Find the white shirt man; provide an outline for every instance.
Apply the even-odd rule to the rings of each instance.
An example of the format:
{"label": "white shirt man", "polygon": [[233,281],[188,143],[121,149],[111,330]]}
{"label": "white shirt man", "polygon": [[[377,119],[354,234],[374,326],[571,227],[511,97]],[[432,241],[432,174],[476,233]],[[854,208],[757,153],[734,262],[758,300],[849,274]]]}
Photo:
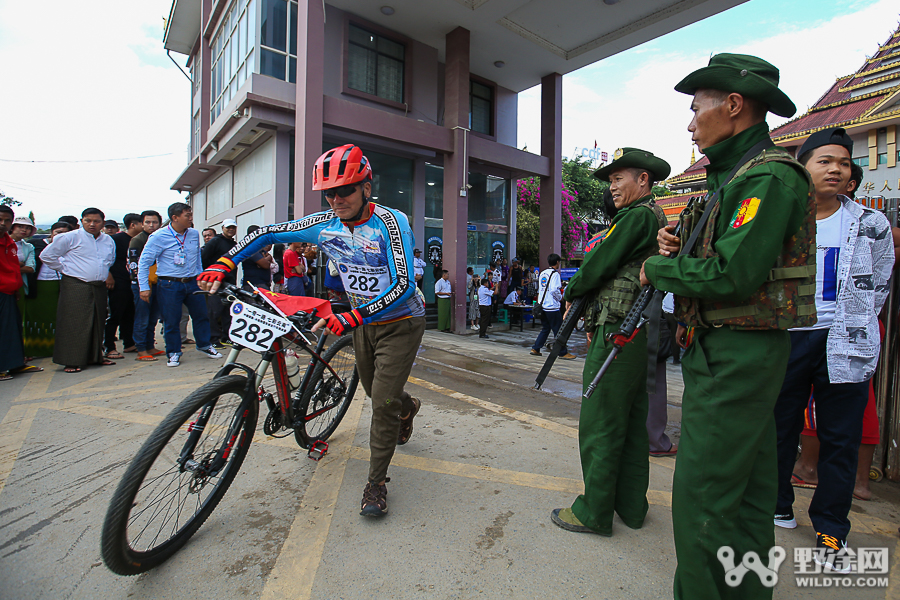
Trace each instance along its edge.
{"label": "white shirt man", "polygon": [[451,292],[451,285],[448,279],[442,278],[435,283],[435,295],[440,298],[450,298]]}
{"label": "white shirt man", "polygon": [[80,229],[62,234],[56,236],[51,244],[47,246],[41,254],[41,258],[45,265],[65,276],[73,277],[85,282],[105,281],[109,275],[109,269],[115,259],[115,244],[110,236],[102,232],[96,237],[81,228]]}
{"label": "white shirt man", "polygon": [[422,280],[425,276],[425,268],[428,264],[422,258],[422,251],[417,248],[413,251],[413,276],[415,277],[416,283],[421,289],[422,286]]}
{"label": "white shirt man", "polygon": [[493,297],[497,294],[497,288],[489,289],[487,281],[482,281],[482,285],[478,290],[478,295],[480,315],[480,327],[479,338],[487,338],[486,332],[490,324],[492,304]]}

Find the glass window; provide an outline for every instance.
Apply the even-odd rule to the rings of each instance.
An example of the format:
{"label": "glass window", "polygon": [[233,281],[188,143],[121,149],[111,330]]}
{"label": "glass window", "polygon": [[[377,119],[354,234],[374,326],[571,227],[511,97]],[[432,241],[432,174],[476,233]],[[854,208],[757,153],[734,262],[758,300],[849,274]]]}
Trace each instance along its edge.
{"label": "glass window", "polygon": [[869,166],[869,159],[868,155],[863,157],[857,158],[856,159],[852,159],[854,163],[861,167],[865,167]]}
{"label": "glass window", "polygon": [[468,192],[468,210],[469,214],[468,221],[472,223],[482,223],[509,226],[509,203],[508,180],[471,171],[469,175],[469,183],[472,187]]}
{"label": "glass window", "polygon": [[260,73],[293,83],[296,81],[297,23],[298,7],[297,2],[285,0],[261,0],[263,4],[261,10],[260,39],[261,50],[260,61]]}
{"label": "glass window", "polygon": [[474,81],[470,81],[470,104],[469,125],[471,130],[488,135],[493,135],[493,88]]}
{"label": "glass window", "polygon": [[348,87],[363,92],[400,103],[404,102],[405,45],[375,34],[351,23],[349,38],[348,67]]}
{"label": "glass window", "polygon": [[443,219],[443,168],[439,166],[433,165],[426,163],[425,170],[426,185],[425,204],[425,218]]}
{"label": "glass window", "polygon": [[284,79],[286,64],[286,55],[274,52],[265,48],[261,48],[260,61],[260,74],[267,75],[280,79]]}
{"label": "glass window", "polygon": [[412,159],[401,158],[375,152],[367,151],[366,156],[371,162],[374,175],[372,190],[372,200],[382,205],[402,211],[408,216],[411,215],[414,163]]}
{"label": "glass window", "polygon": [[211,121],[215,120],[221,113],[225,106],[237,93],[238,88],[243,84],[247,77],[247,70],[245,66],[249,58],[252,70],[251,52],[254,46],[256,33],[253,26],[255,20],[256,0],[234,0],[210,45],[212,55],[211,74]]}
{"label": "glass window", "polygon": [[878,159],[877,164],[887,164],[887,154],[885,153],[882,153],[878,154],[877,159]]}

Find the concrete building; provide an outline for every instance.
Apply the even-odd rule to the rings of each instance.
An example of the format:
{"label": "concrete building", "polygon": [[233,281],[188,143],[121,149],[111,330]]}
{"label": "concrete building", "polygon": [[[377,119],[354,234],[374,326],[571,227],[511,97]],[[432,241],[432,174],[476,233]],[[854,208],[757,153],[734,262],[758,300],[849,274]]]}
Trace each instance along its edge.
{"label": "concrete building", "polygon": [[[498,254],[511,259],[515,250],[515,179],[534,175],[541,176],[541,213],[541,257],[560,250],[562,75],[726,9],[744,0],[559,0],[553,3],[528,0],[386,0],[382,3],[360,0],[173,0],[163,42],[166,50],[186,55],[192,83],[191,133],[187,166],[177,177],[171,189],[190,192],[197,226],[216,226],[225,218],[236,218],[241,236],[248,226],[289,220],[327,207],[321,192],[311,192],[310,176],[313,162],[325,149],[348,142],[359,144],[372,162],[375,175],[373,200],[408,213],[418,244],[429,258],[441,256],[455,292],[465,287],[465,266],[482,269]],[[517,150],[517,93],[541,85],[541,154]],[[454,332],[465,329],[465,293],[454,294]],[[433,301],[433,276],[426,268],[425,299]]]}

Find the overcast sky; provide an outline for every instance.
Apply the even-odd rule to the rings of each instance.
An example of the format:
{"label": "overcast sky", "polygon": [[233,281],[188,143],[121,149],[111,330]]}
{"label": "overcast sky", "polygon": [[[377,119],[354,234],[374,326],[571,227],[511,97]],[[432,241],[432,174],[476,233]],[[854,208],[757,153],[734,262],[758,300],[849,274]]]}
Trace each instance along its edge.
{"label": "overcast sky", "polygon": [[[78,214],[86,206],[97,206],[119,221],[126,212],[155,208],[160,211],[183,196],[168,189],[186,164],[190,130],[189,82],[165,54],[161,39],[172,0],[101,0],[28,2],[0,0],[0,61],[5,85],[0,100],[3,117],[0,129],[0,190],[24,203],[16,212],[34,211],[39,224],[49,224],[62,214]],[[898,24],[897,0],[863,1],[803,0],[751,0],[746,4],[563,77],[563,150],[567,156],[595,141],[609,153],[622,146],[640,146],[668,160],[676,173],[687,167],[690,159],[689,98],[671,90],[684,74],[707,63],[710,54],[726,51],[751,53],[765,58],[781,69],[783,88],[802,111],[817,100],[836,77],[854,72]],[[540,149],[538,90],[530,90],[519,96],[519,148]],[[172,54],[182,67],[185,57]]]}
{"label": "overcast sky", "polygon": [[[759,56],[780,68],[782,87],[802,114],[823,95],[838,77],[854,73],[898,25],[900,3],[895,0],[860,1],[808,0],[753,0],[563,77],[563,154],[570,157],[597,142],[599,148],[612,154],[619,147],[640,147],[670,162],[673,176],[690,166],[692,145],[687,126],[690,121],[690,97],[673,91],[674,85],[688,73],[707,64],[711,55],[723,52],[744,53]],[[540,151],[540,95],[538,86],[519,95],[518,146]],[[772,128],[788,120],[769,114],[768,122]]]}

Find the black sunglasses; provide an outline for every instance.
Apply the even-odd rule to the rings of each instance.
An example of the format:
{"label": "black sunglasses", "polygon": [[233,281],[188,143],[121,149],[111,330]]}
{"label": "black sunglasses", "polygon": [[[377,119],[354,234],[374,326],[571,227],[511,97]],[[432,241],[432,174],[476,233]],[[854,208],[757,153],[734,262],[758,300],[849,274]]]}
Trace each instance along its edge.
{"label": "black sunglasses", "polygon": [[342,198],[346,198],[352,195],[360,184],[351,184],[325,190],[324,194],[327,199],[334,199],[336,195]]}

